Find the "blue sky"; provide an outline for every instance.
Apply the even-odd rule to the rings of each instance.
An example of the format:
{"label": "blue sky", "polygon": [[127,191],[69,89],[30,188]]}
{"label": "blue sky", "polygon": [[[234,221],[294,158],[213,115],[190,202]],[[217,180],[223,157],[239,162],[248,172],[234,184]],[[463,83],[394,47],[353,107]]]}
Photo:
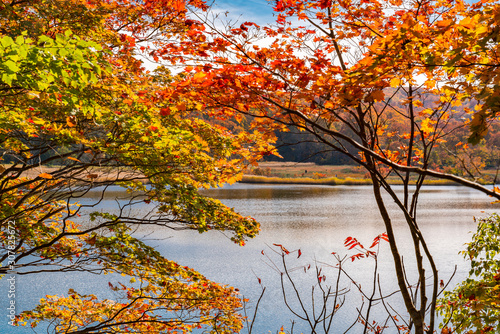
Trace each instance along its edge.
{"label": "blue sky", "polygon": [[233,19],[237,19],[242,22],[249,21],[259,24],[273,23],[274,21],[272,6],[267,0],[215,0],[212,8],[218,12],[223,12],[228,11],[229,13],[227,17]]}
{"label": "blue sky", "polygon": [[[241,22],[250,21],[261,25],[274,23],[276,18],[273,15],[272,5],[276,2],[272,0],[206,0],[209,5],[213,1],[214,1],[213,9],[217,12],[223,12],[227,11],[230,13],[226,16],[234,21],[236,19]],[[467,2],[472,3],[477,2],[477,0],[467,0]]]}

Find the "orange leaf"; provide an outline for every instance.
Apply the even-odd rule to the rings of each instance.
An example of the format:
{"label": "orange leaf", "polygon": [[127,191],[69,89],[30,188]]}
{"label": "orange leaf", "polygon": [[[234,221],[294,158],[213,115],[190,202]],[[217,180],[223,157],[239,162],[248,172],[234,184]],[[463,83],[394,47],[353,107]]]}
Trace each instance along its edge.
{"label": "orange leaf", "polygon": [[194,75],[193,79],[196,80],[201,80],[206,77],[206,74],[202,72],[198,72]]}
{"label": "orange leaf", "polygon": [[75,127],[76,125],[76,120],[75,116],[69,116],[66,118],[66,122],[69,127]]}
{"label": "orange leaf", "polygon": [[383,91],[381,90],[376,90],[378,91],[374,91],[370,94],[373,99],[377,101],[381,101],[384,100],[385,95]]}
{"label": "orange leaf", "polygon": [[453,22],[453,20],[449,19],[445,20],[444,20],[436,22],[436,26],[437,26],[441,28],[447,27],[451,25]]}
{"label": "orange leaf", "polygon": [[39,177],[47,179],[51,179],[54,177],[50,174],[46,173],[42,173],[37,176]]}
{"label": "orange leaf", "polygon": [[173,3],[173,7],[175,10],[180,12],[185,10],[185,4],[183,0],[174,0]]}
{"label": "orange leaf", "polygon": [[287,254],[291,253],[284,247],[282,246],[284,245],[278,244],[272,244],[275,246],[280,247],[281,251],[286,254]]}

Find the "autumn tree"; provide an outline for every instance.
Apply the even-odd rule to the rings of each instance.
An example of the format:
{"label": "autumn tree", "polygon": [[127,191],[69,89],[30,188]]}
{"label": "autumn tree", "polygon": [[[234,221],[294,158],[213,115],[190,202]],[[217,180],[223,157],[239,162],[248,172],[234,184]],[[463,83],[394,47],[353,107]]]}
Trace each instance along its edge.
{"label": "autumn tree", "polygon": [[497,55],[498,51],[498,17],[499,5],[494,1],[481,1],[470,5],[466,5],[459,2],[452,8],[442,15],[442,19],[439,23],[439,30],[434,32],[434,36],[440,37],[428,48],[428,52],[424,58],[426,66],[434,66],[440,69],[441,73],[445,75],[452,87],[466,95],[476,99],[479,103],[471,120],[470,126],[471,134],[469,138],[469,142],[476,144],[487,134],[489,125],[498,117],[498,98],[499,64]]}
{"label": "autumn tree", "polygon": [[[178,51],[203,37],[203,26],[188,19],[187,10],[205,11],[207,7],[202,1],[95,1],[71,0],[31,1],[1,1],[0,6],[0,142],[2,164],[0,170],[0,273],[5,280],[12,275],[38,275],[48,272],[84,271],[97,274],[120,273],[125,281],[109,282],[109,288],[121,297],[116,300],[102,299],[95,295],[83,295],[71,288],[66,296],[46,296],[36,308],[11,317],[10,324],[35,327],[41,322],[49,323],[48,331],[56,333],[95,333],[124,332],[159,333],[203,328],[215,332],[236,332],[242,327],[241,298],[234,289],[210,281],[195,271],[169,260],[132,234],[137,226],[147,224],[170,229],[221,230],[239,245],[258,232],[259,226],[252,218],[242,217],[216,200],[200,196],[198,189],[236,181],[244,164],[273,149],[258,133],[232,130],[201,117],[206,107],[195,92],[183,93],[185,81],[161,65],[150,71],[143,66],[141,56],[156,62],[173,47]],[[129,199],[110,211],[92,210],[106,195],[112,185],[118,185],[130,193]],[[79,204],[79,200],[95,188],[102,194],[94,203]],[[144,216],[132,215],[130,208],[148,204],[150,208]]]}
{"label": "autumn tree", "polygon": [[[342,153],[367,170],[373,184],[373,192],[387,234],[394,263],[394,274],[409,317],[410,329],[416,333],[433,333],[436,328],[436,304],[441,276],[418,223],[418,199],[426,180],[435,178],[453,181],[496,198],[500,197],[496,189],[478,184],[469,174],[464,177],[434,169],[433,151],[455,132],[468,127],[472,130],[471,142],[475,143],[484,136],[483,126],[496,115],[489,102],[481,105],[476,100],[492,101],[498,92],[494,88],[496,74],[485,78],[490,59],[494,62],[497,44],[495,30],[497,6],[487,2],[469,5],[461,1],[446,1],[350,0],[346,1],[280,0],[275,3],[276,25],[263,27],[249,22],[220,24],[212,15],[197,15],[197,21],[206,24],[206,34],[192,46],[201,51],[191,57],[191,66],[186,67],[184,95],[203,90],[202,101],[213,117],[244,116],[253,118],[252,129],[271,135],[273,131],[294,127],[312,135],[331,149]],[[409,240],[413,246],[413,260],[404,264],[399,244]],[[393,232],[393,221],[398,219],[406,221],[408,236],[398,238]],[[384,193],[400,208],[399,215],[391,216],[387,209],[387,198]],[[419,277],[411,288],[406,281],[406,270],[417,272]],[[390,174],[400,179],[403,191],[399,193],[387,179]],[[478,80],[484,82],[481,92],[473,87]],[[167,56],[174,60],[179,55],[174,53]],[[484,64],[476,64],[477,59],[484,59]],[[462,56],[462,50],[468,50],[467,57]],[[472,99],[471,108],[464,104]],[[463,151],[469,147],[462,142]],[[411,293],[414,286],[418,293]]]}

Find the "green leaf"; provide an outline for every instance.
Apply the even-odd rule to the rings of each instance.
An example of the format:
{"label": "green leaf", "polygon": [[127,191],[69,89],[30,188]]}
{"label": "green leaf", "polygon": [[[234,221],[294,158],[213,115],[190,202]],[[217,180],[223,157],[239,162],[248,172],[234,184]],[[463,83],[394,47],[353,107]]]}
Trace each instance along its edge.
{"label": "green leaf", "polygon": [[63,58],[67,56],[69,52],[68,51],[66,48],[62,48],[58,50],[60,51],[58,52],[61,57],[63,57]]}
{"label": "green leaf", "polygon": [[3,73],[2,76],[2,81],[8,85],[8,86],[12,86],[12,81],[16,79],[16,75],[14,74]]}
{"label": "green leaf", "polygon": [[5,48],[9,47],[10,45],[14,44],[14,40],[10,37],[8,36],[4,36],[4,37],[0,39],[0,44]]}
{"label": "green leaf", "polygon": [[19,47],[19,45],[23,45],[25,42],[25,40],[23,36],[17,36],[16,41],[16,43]]}
{"label": "green leaf", "polygon": [[6,60],[2,65],[4,66],[10,71],[14,73],[18,72],[20,69],[15,62],[11,60]]}

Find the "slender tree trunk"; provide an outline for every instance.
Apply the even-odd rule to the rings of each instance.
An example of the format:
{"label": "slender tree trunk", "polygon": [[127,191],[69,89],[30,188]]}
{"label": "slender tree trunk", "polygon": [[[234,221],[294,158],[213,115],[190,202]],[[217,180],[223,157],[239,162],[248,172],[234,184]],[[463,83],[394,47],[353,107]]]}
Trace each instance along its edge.
{"label": "slender tree trunk", "polygon": [[[371,173],[371,178],[373,182],[373,188],[374,194],[378,208],[384,222],[388,237],[391,251],[394,260],[398,286],[399,286],[406,308],[415,327],[415,334],[424,334],[424,318],[421,313],[417,309],[413,303],[411,295],[406,285],[403,265],[396,242],[391,219],[388,213],[380,191],[380,184],[375,174]],[[421,283],[425,285],[425,282]]]}

